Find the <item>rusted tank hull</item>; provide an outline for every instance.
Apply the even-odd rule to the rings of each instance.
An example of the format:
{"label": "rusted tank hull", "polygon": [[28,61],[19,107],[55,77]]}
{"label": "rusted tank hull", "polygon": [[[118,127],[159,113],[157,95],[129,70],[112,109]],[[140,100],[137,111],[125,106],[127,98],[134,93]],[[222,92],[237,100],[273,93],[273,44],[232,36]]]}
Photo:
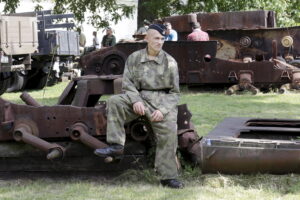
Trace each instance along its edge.
{"label": "rusted tank hull", "polygon": [[179,33],[179,40],[186,40],[186,35],[192,31],[191,24],[195,22],[199,22],[202,30],[207,31],[224,30],[261,29],[271,28],[276,27],[275,12],[273,11],[258,10],[256,11],[241,11],[229,12],[207,13],[199,13],[167,17],[163,18],[163,21],[167,21],[171,23],[173,28]]}
{"label": "rusted tank hull", "polygon": [[236,174],[259,173],[271,173],[275,174],[294,173],[300,173],[300,162],[299,158],[300,154],[300,145],[297,139],[299,136],[299,120],[262,119],[240,118],[227,118],[222,122],[196,145],[201,149],[201,154],[196,155],[203,173],[221,173]]}
{"label": "rusted tank hull", "polygon": [[[285,67],[281,68],[276,67],[276,63],[266,60],[245,63],[236,60],[234,61],[221,59],[217,58],[217,42],[215,41],[199,42],[180,41],[176,42],[165,42],[163,49],[174,57],[178,62],[180,82],[181,84],[194,85],[214,85],[214,84],[231,86],[230,85],[238,84],[240,79],[239,75],[241,71],[252,71],[252,84],[258,88],[265,87],[267,88],[271,85],[277,87],[279,87],[287,83],[292,83],[292,78],[293,70]],[[81,65],[84,69],[84,73],[88,75],[90,74],[99,75],[104,74],[108,71],[112,72],[111,65],[106,65],[106,63],[114,62],[113,68],[120,73],[121,75],[124,69],[125,61],[130,54],[135,51],[146,47],[146,43],[119,43],[113,47],[94,52],[81,58]],[[115,61],[117,57],[118,62]]]}
{"label": "rusted tank hull", "polygon": [[[172,16],[164,18],[164,21],[169,21],[172,23],[173,27],[178,33],[179,40],[186,40],[188,34],[192,32],[191,23],[198,21],[201,25],[201,29],[208,32],[211,40],[215,40],[219,42],[217,54],[217,58],[228,59],[242,59],[245,57],[251,57],[252,59],[267,60],[271,58],[273,54],[284,57],[287,56],[293,56],[294,59],[299,59],[300,55],[300,51],[299,47],[300,41],[300,26],[276,28],[275,12],[271,11],[261,11],[246,11],[230,12],[208,13],[201,13],[177,16]],[[276,53],[272,45],[272,41],[276,41]]]}
{"label": "rusted tank hull", "polygon": [[[178,33],[179,41],[175,42],[165,42],[163,49],[173,56],[178,63],[179,71],[180,83],[190,85],[217,85],[230,87],[226,93],[231,94],[243,90],[250,90],[255,95],[262,87],[265,91],[270,87],[280,88],[281,93],[290,89],[298,89],[298,84],[293,76],[295,68],[300,67],[300,26],[292,27],[276,28],[275,15],[274,11],[247,11],[239,12],[201,13],[166,17],[162,20],[172,22],[174,28]],[[146,47],[146,43],[140,42],[129,42],[127,43],[120,43],[113,47],[103,49],[85,56],[81,57],[81,66],[84,70],[84,74],[122,74],[127,57],[133,52]],[[191,31],[191,24],[196,21],[200,22],[203,30],[208,32],[212,41],[204,42],[198,42],[186,41],[187,36]],[[252,75],[248,85],[243,84],[239,76],[244,71],[250,71]],[[279,59],[284,62],[278,67],[274,59]],[[290,64],[289,66],[283,63]]]}
{"label": "rusted tank hull", "polygon": [[300,173],[300,163],[299,159],[300,151],[300,147],[297,149],[277,149],[276,147],[272,148],[258,147],[244,147],[240,146],[232,147],[226,147],[208,146],[205,144],[203,144],[202,149],[204,157],[202,159],[202,164],[200,167],[203,173],[216,173],[237,174],[260,173],[284,174],[287,173]]}

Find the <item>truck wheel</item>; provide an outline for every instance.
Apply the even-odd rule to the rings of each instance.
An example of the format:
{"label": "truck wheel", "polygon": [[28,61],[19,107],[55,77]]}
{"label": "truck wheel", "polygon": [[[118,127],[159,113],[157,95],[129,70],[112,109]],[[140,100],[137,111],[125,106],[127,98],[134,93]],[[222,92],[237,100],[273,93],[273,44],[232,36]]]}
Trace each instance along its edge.
{"label": "truck wheel", "polygon": [[39,71],[31,77],[30,78],[26,83],[26,89],[42,89],[46,86],[47,78],[47,74],[43,72],[44,71],[39,69]]}
{"label": "truck wheel", "polygon": [[59,81],[59,80],[56,76],[56,71],[55,70],[51,70],[50,74],[49,75],[47,73],[46,77],[46,79],[48,75],[48,78],[47,86],[52,86],[58,83]]}
{"label": "truck wheel", "polygon": [[103,71],[105,75],[118,75],[123,74],[125,64],[124,59],[117,55],[110,55],[104,60],[103,65]]}
{"label": "truck wheel", "polygon": [[48,75],[43,73],[39,73],[41,74],[37,76],[39,77],[35,77],[39,79],[36,79],[36,87],[33,89],[42,89],[46,86],[47,80]]}
{"label": "truck wheel", "polygon": [[4,72],[0,73],[0,95],[1,95],[6,91],[9,86],[10,82],[10,72]]}
{"label": "truck wheel", "polygon": [[9,87],[7,88],[7,92],[13,92],[23,90],[25,85],[25,81],[26,77],[23,75],[22,75],[18,72],[13,72],[10,81],[11,79]]}

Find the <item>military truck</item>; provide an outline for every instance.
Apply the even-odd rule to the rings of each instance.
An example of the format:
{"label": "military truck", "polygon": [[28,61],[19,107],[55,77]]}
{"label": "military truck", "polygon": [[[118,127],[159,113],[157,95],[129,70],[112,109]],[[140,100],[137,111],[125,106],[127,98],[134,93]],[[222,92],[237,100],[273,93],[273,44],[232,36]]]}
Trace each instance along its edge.
{"label": "military truck", "polygon": [[[1,89],[1,94],[7,91],[16,91],[26,89],[42,89],[47,83],[48,85],[55,84],[61,77],[63,72],[72,69],[72,64],[76,56],[79,56],[79,36],[77,32],[69,30],[75,26],[75,24],[69,20],[75,17],[73,14],[52,14],[51,10],[35,12],[9,14],[6,19],[16,20],[10,23],[7,21],[6,26],[11,36],[10,41],[17,46],[18,46],[19,52],[8,52],[8,54],[25,53],[27,46],[32,47],[26,53],[32,56],[26,58],[30,61],[27,68],[13,67],[6,68],[5,74],[1,75],[1,79],[3,79]],[[13,56],[14,60],[13,63],[18,64],[21,62],[20,56]],[[5,35],[2,35],[1,48],[5,47]],[[32,20],[26,24],[20,21],[30,19]],[[27,41],[26,38],[22,39],[22,37],[28,37]],[[19,45],[23,43],[27,45]],[[15,51],[16,48],[11,48]],[[35,46],[32,45],[34,42]]]}
{"label": "military truck", "polygon": [[37,24],[37,20],[36,15],[32,14],[30,15],[13,16],[5,15],[1,15],[0,28],[1,33],[0,38],[0,44],[1,48],[0,53],[1,62],[0,69],[0,94],[3,94],[9,86],[13,74],[17,74],[23,71],[31,70],[31,55],[38,51],[38,39]]}

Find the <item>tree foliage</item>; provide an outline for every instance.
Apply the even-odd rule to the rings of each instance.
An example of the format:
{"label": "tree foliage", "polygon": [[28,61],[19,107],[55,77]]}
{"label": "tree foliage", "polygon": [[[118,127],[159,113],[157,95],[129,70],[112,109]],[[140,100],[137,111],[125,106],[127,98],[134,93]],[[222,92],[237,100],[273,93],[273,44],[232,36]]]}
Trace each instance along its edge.
{"label": "tree foliage", "polygon": [[[178,14],[187,14],[193,12],[218,12],[233,11],[256,10],[260,9],[269,10],[273,10],[276,12],[277,24],[280,26],[287,26],[300,25],[300,0],[170,0],[166,1],[158,0],[140,0],[139,3],[142,3],[145,10],[145,12],[151,13],[155,18],[158,18]],[[86,15],[89,11],[91,15],[88,20],[94,26],[99,28],[107,26],[111,23],[115,23],[124,17],[129,17],[133,12],[133,6],[128,6],[124,4],[118,4],[116,0],[52,0],[55,6],[54,9],[56,13],[61,13],[70,12],[74,13],[77,21],[82,23]],[[20,0],[0,0],[0,2],[4,2],[5,4],[4,12],[8,13],[15,12],[16,8],[20,5]],[[44,9],[38,4],[46,0],[31,0],[36,3],[36,10]]]}
{"label": "tree foliage", "polygon": [[[119,3],[115,0],[51,0],[54,4],[54,9],[55,13],[74,13],[77,22],[82,23],[84,20],[88,12],[90,15],[88,18],[88,22],[92,24],[96,28],[104,27],[108,26],[113,23],[117,23],[120,20],[125,17],[130,17],[133,12],[134,7]],[[4,13],[14,13],[20,4],[20,0],[0,0],[0,2],[5,2]],[[32,0],[36,5],[36,10],[40,10],[47,9],[42,7],[40,3],[46,0]]]}
{"label": "tree foliage", "polygon": [[289,26],[300,25],[300,0],[170,0],[166,1],[156,0],[147,0],[145,1],[141,1],[143,5],[147,12],[151,13],[155,16],[159,18],[172,15],[182,14],[186,14],[194,12],[216,12],[235,11],[258,10],[273,10],[276,12],[277,24],[280,26]]}

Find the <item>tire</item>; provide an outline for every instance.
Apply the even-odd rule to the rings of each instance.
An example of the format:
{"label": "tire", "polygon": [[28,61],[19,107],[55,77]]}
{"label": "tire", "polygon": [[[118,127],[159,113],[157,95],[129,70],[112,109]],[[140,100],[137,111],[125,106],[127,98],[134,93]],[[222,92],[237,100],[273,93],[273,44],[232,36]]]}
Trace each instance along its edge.
{"label": "tire", "polygon": [[47,78],[47,74],[42,71],[44,70],[39,69],[39,71],[27,81],[25,88],[26,86],[26,89],[42,89],[46,86]]}
{"label": "tire", "polygon": [[7,89],[7,92],[14,92],[22,90],[25,88],[26,80],[26,76],[21,74],[18,72],[13,72],[11,78],[10,85]]}
{"label": "tire", "polygon": [[52,70],[51,69],[50,75],[49,73],[49,77],[47,73],[46,78],[46,80],[48,76],[48,78],[47,86],[52,86],[58,83],[59,80],[56,76],[56,71]]}
{"label": "tire", "polygon": [[41,76],[36,77],[36,87],[32,88],[34,89],[38,89],[38,90],[42,89],[46,86],[47,82],[48,75],[43,73],[41,74],[39,75]]}
{"label": "tire", "polygon": [[2,95],[5,91],[6,93],[7,88],[9,87],[11,75],[10,72],[1,72],[0,75],[0,95]]}

